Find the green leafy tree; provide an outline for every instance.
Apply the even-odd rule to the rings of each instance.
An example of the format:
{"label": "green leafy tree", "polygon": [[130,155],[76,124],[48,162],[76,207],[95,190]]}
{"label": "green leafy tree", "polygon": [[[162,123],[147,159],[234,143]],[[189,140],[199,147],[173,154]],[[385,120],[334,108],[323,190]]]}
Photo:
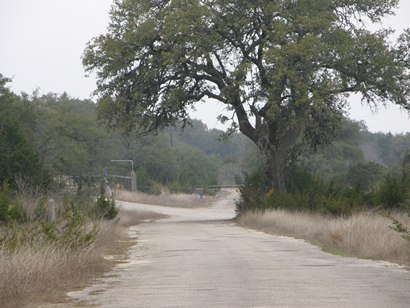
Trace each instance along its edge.
{"label": "green leafy tree", "polygon": [[113,134],[106,129],[103,125],[98,125],[97,121],[95,104],[88,100],[80,100],[69,97],[67,94],[57,95],[53,93],[40,96],[34,95],[31,99],[36,119],[36,123],[33,129],[35,144],[39,152],[43,161],[55,176],[74,176],[79,179],[86,176],[100,174],[103,166],[117,155],[119,147]]}
{"label": "green leafy tree", "polygon": [[[255,143],[266,158],[265,167],[269,181],[279,189],[285,189],[285,168],[295,146],[302,141],[312,146],[329,140],[341,116],[347,93],[360,93],[368,104],[390,101],[409,108],[407,100],[409,93],[407,68],[409,33],[401,36],[397,47],[390,46],[388,39],[389,31],[372,32],[364,27],[365,22],[377,23],[397,6],[399,0],[306,0],[302,1],[190,0],[157,1],[145,0],[116,0],[111,11],[111,22],[107,34],[94,38],[88,45],[82,59],[87,71],[96,71],[98,77],[99,113],[112,124],[129,130],[136,126],[143,131],[154,131],[163,126],[175,124],[179,120],[188,121],[188,110],[197,101],[209,98],[209,105],[218,100],[232,112],[232,124]],[[220,121],[230,120],[222,115]]]}
{"label": "green leafy tree", "polygon": [[0,184],[6,181],[10,183],[10,185],[15,186],[17,180],[22,180],[31,186],[35,186],[40,187],[46,185],[48,181],[48,176],[40,160],[39,155],[33,144],[29,142],[31,136],[27,132],[27,121],[31,119],[31,111],[29,107],[25,105],[21,98],[12,93],[5,85],[10,81],[0,75],[0,107],[1,111],[0,116]]}
{"label": "green leafy tree", "polygon": [[146,144],[139,150],[135,153],[135,160],[137,173],[139,180],[139,186],[148,191],[157,184],[161,184],[170,188],[179,188],[189,189],[217,184],[219,161],[217,158],[206,154],[202,151],[188,144],[176,144],[172,146],[166,143],[168,141],[161,135],[150,140],[150,143]]}

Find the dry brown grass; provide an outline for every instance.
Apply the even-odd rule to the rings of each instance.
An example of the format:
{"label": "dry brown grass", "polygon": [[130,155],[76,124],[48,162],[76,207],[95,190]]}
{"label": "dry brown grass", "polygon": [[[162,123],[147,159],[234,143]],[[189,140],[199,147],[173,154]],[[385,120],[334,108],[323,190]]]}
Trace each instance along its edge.
{"label": "dry brown grass", "polygon": [[36,247],[32,245],[23,246],[10,254],[5,247],[0,247],[0,307],[16,307],[25,306],[28,302],[35,303],[64,303],[66,291],[85,286],[92,278],[98,276],[112,268],[119,260],[118,258],[114,260],[105,258],[106,255],[124,255],[129,246],[133,244],[132,240],[128,239],[127,227],[149,219],[157,219],[163,217],[157,214],[134,211],[130,212],[121,210],[119,217],[116,221],[103,221],[97,222],[99,231],[96,239],[90,247],[77,252],[72,250],[54,245],[45,245],[41,243]]}
{"label": "dry brown grass", "polygon": [[174,194],[164,191],[159,195],[150,195],[145,193],[139,192],[133,192],[121,190],[116,192],[115,199],[122,201],[155,205],[158,205],[174,207],[190,208],[210,206],[216,197],[206,196],[201,200],[198,194]]}
{"label": "dry brown grass", "polygon": [[4,248],[0,249],[0,302],[11,307],[23,305],[28,300],[41,298],[41,294],[53,293],[57,290],[63,289],[69,286],[73,286],[79,281],[83,282],[96,273],[100,273],[108,269],[110,264],[105,263],[103,257],[104,244],[110,240],[106,237],[112,238],[116,234],[112,232],[117,228],[107,223],[100,222],[100,229],[96,241],[89,247],[80,251],[76,251],[53,244],[46,245],[43,243],[39,243],[38,247],[31,245],[25,245],[20,247],[15,251],[11,253]]}
{"label": "dry brown grass", "polygon": [[[282,210],[273,210],[265,213],[246,213],[238,218],[238,224],[242,226],[263,231],[267,233],[284,235],[304,239],[320,246],[325,250],[336,253],[364,258],[394,262],[402,264],[410,265],[410,243],[404,239],[396,232],[388,228],[392,225],[392,221],[388,218],[376,213],[364,212],[355,214],[347,218],[333,218],[317,214],[304,213],[300,212],[290,212]],[[393,215],[406,225],[410,225],[410,220],[408,216],[404,214]]]}

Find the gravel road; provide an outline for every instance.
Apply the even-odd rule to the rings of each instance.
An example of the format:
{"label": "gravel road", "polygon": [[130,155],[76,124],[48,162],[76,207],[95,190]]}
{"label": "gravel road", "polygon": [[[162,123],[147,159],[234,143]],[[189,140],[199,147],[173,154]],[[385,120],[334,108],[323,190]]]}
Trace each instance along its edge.
{"label": "gravel road", "polygon": [[410,307],[410,273],[399,266],[390,264],[330,255],[303,241],[285,237],[270,235],[237,227],[230,219],[234,217],[233,194],[220,201],[210,208],[196,209],[171,208],[121,202],[125,208],[148,210],[168,214],[170,218],[141,225],[130,230],[131,235],[138,238],[138,243],[129,250],[129,262],[118,266],[105,277],[82,291],[69,293],[70,297],[81,306],[114,307],[406,307]]}

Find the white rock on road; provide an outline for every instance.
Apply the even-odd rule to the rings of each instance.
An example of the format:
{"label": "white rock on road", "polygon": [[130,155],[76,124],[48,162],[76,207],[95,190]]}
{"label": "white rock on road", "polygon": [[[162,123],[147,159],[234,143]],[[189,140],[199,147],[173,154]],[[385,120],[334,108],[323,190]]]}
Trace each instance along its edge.
{"label": "white rock on road", "polygon": [[230,219],[234,217],[233,195],[228,199],[220,201],[210,208],[196,209],[182,209],[127,203],[122,203],[125,208],[148,210],[166,214],[172,217],[154,222],[143,224],[130,230],[133,236],[138,236],[138,243],[129,250],[129,263],[119,265],[105,277],[95,282],[95,284],[79,292],[71,292],[68,296],[81,305],[91,305],[99,307],[410,307],[410,273],[401,267],[389,264],[330,255],[303,241],[285,237],[270,235],[237,227]]}

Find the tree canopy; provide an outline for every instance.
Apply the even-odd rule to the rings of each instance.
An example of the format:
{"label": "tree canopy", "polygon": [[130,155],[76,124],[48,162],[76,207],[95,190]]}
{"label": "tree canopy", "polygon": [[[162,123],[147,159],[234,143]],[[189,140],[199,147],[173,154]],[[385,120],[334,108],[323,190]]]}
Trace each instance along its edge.
{"label": "tree canopy", "polygon": [[34,120],[31,108],[21,98],[14,94],[7,88],[7,84],[10,80],[4,77],[0,74],[0,150],[0,186],[7,182],[14,186],[17,181],[26,181],[28,184],[37,186],[42,188],[49,180],[47,173],[33,144],[30,140],[32,136],[28,132],[25,126]]}
{"label": "tree canopy", "polygon": [[190,107],[199,100],[220,101],[231,111],[232,118],[221,116],[220,121],[229,121],[257,145],[266,158],[266,169],[272,185],[284,189],[284,172],[286,164],[296,146],[305,143],[313,146],[328,141],[340,120],[348,93],[359,93],[369,105],[390,102],[409,108],[409,33],[404,33],[394,45],[389,42],[389,31],[370,31],[365,26],[379,21],[384,17],[392,13],[399,0],[282,0],[278,1],[214,0],[173,0],[163,1],[141,0],[117,0],[113,5],[108,33],[94,38],[85,50],[83,62],[87,71],[96,71],[98,78],[99,112],[111,124],[131,130],[137,127],[145,132],[188,120]]}

